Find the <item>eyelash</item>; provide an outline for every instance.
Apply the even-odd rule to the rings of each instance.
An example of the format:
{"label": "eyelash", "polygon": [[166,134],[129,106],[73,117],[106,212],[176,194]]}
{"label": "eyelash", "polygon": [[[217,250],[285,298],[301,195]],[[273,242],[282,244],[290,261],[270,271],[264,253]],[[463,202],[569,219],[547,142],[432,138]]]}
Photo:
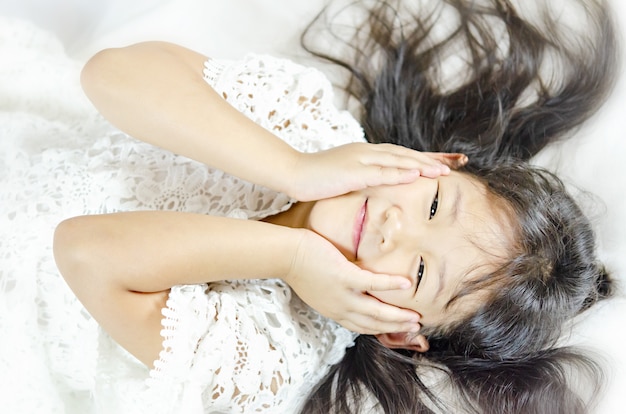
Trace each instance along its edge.
{"label": "eyelash", "polygon": [[[439,201],[438,198],[438,194],[439,188],[437,185],[437,188],[435,196],[431,205],[431,207],[429,213],[429,220],[430,220],[436,215]],[[420,257],[420,262],[417,274],[417,278],[416,289],[417,290],[422,279],[425,265],[423,260],[424,259]]]}
{"label": "eyelash", "polygon": [[439,199],[438,201],[438,194],[439,188],[437,185],[437,188],[435,196],[431,205],[429,216],[429,220],[433,218],[435,215],[437,211]]}
{"label": "eyelash", "polygon": [[419,286],[423,276],[424,268],[424,262],[422,258],[420,256],[420,262],[417,274],[416,292]]}

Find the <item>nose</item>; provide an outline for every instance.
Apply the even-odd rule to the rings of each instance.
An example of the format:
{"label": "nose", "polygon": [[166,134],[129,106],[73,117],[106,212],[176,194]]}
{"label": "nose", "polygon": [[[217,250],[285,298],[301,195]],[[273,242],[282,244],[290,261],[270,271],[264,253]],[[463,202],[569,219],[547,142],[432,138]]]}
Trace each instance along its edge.
{"label": "nose", "polygon": [[402,215],[398,207],[393,206],[386,210],[383,224],[381,228],[381,234],[382,238],[380,248],[382,252],[388,252],[394,249],[396,246],[403,230]]}

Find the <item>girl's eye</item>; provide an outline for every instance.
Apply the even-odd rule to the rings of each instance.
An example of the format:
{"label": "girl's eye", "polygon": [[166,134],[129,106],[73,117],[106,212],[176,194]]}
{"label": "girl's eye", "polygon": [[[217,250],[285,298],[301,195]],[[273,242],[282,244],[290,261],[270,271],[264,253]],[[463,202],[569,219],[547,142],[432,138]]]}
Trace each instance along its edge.
{"label": "girl's eye", "polygon": [[420,258],[420,262],[417,274],[416,292],[419,286],[423,276],[424,270],[424,262],[422,258]]}
{"label": "girl's eye", "polygon": [[[433,218],[437,212],[439,199],[438,201],[438,197],[439,185],[438,183],[435,195],[429,211],[429,220]],[[424,260],[420,256],[420,262],[417,274],[416,292],[419,286],[423,276],[425,267]]]}
{"label": "girl's eye", "polygon": [[430,209],[429,216],[429,220],[433,218],[437,211],[438,205],[438,194],[439,186],[437,186],[437,190]]}

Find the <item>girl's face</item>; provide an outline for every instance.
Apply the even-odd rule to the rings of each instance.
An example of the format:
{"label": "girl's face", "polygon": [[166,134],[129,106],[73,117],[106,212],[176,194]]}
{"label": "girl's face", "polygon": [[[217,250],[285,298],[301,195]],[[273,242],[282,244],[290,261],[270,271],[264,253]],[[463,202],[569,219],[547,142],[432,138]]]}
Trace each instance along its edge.
{"label": "girl's face", "polygon": [[462,280],[494,269],[497,256],[503,256],[510,237],[502,223],[504,214],[493,206],[494,197],[488,195],[484,185],[468,175],[452,171],[450,175],[432,179],[421,177],[411,184],[374,187],[333,198],[317,201],[310,211],[307,227],[328,239],[350,260],[369,271],[408,276],[413,286],[407,290],[367,292],[382,301],[400,307],[414,310],[421,315],[420,323],[424,326],[438,326],[460,317],[459,312],[470,312],[473,307],[469,296],[459,300],[452,309],[446,310],[446,304],[458,291]]}

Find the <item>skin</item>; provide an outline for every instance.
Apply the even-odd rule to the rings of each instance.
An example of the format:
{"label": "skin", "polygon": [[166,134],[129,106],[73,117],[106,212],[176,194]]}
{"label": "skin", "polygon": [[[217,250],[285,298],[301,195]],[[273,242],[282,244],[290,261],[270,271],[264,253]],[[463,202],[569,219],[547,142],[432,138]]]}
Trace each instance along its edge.
{"label": "skin", "polygon": [[[465,175],[456,172],[435,179],[421,178],[409,184],[373,187],[318,201],[298,203],[288,211],[261,222],[176,212],[145,211],[76,217],[62,222],[55,231],[54,252],[58,267],[70,286],[92,315],[113,338],[147,365],[152,365],[162,348],[161,314],[171,286],[234,279],[283,278],[305,302],[313,304],[335,320],[350,320],[368,327],[374,327],[379,315],[362,315],[364,299],[423,317],[406,322],[400,321],[389,330],[372,331],[385,346],[425,351],[429,348],[425,337],[418,333],[419,323],[437,325],[471,310],[471,304],[464,298],[448,311],[444,307],[470,268],[492,261],[502,238],[498,218],[483,187]],[[357,254],[353,236],[359,214],[366,199],[368,205],[363,234]],[[446,264],[445,287],[437,296],[439,262],[443,256],[457,259]],[[407,282],[404,288],[392,288],[376,275],[392,272]],[[420,284],[416,291],[419,256],[423,257],[425,265]],[[463,202],[455,206],[457,188],[461,190]],[[436,193],[438,200],[437,211],[430,217]],[[457,220],[451,221],[451,215],[458,206]]]}
{"label": "skin", "polygon": [[[411,288],[385,291],[369,291],[368,293],[383,302],[419,312],[421,325],[434,327],[451,322],[472,311],[476,305],[474,297],[464,297],[448,309],[447,304],[459,290],[463,281],[493,268],[494,258],[506,254],[505,246],[510,232],[502,223],[505,216],[494,206],[493,197],[489,195],[483,185],[469,175],[453,171],[450,175],[434,179],[420,178],[409,184],[371,187],[340,196],[309,203],[302,203],[280,217],[270,218],[271,222],[309,229],[329,240],[350,261],[371,272],[404,275],[410,280]],[[426,351],[429,345],[424,337],[406,332],[379,336],[379,340],[389,346]]]}
{"label": "skin", "polygon": [[[69,285],[90,313],[113,338],[146,365],[152,365],[162,348],[161,327],[162,309],[172,286],[235,279],[282,278],[304,301],[323,315],[356,332],[370,334],[419,331],[419,314],[407,308],[390,305],[367,293],[412,288],[403,268],[400,275],[376,273],[360,267],[342,254],[343,242],[334,243],[306,226],[299,226],[286,215],[274,218],[275,223],[238,220],[188,213],[143,211],[138,212],[76,217],[60,223],[55,233],[54,252],[59,269]],[[310,200],[329,199],[374,187],[411,183],[419,177],[436,178],[465,163],[467,158],[459,154],[427,154],[388,144],[355,143],[312,154],[300,153],[234,109],[202,79],[202,68],[206,57],[183,47],[161,42],[149,42],[118,49],[108,49],[95,55],[83,68],[81,82],[86,94],[103,116],[119,128],[136,138],[197,160],[249,181],[286,193],[300,201],[292,210],[295,217],[315,206]]]}

